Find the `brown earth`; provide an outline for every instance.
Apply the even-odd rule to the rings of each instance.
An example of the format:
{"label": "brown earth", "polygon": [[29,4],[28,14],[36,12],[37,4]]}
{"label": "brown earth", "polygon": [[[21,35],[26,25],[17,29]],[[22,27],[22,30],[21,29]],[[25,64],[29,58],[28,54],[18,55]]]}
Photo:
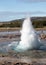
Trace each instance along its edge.
{"label": "brown earth", "polygon": [[37,59],[33,58],[33,60],[31,57],[30,61],[28,61],[29,59],[27,61],[25,60],[24,62],[24,59],[18,59],[20,58],[16,59],[18,58],[5,57],[0,57],[0,65],[46,65],[46,59],[45,58],[43,59]]}
{"label": "brown earth", "polygon": [[[6,28],[0,28],[0,31],[14,31],[22,29],[20,28],[16,28],[18,27],[12,28],[8,28],[10,27]],[[46,30],[46,27],[42,28],[35,28],[35,30]]]}

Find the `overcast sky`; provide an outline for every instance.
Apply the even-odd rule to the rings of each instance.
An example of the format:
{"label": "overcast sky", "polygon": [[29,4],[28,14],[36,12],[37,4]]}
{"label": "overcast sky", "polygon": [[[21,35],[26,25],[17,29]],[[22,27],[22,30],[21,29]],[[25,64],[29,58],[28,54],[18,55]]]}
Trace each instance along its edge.
{"label": "overcast sky", "polygon": [[14,19],[23,18],[29,15],[29,16],[33,17],[31,16],[46,16],[46,0],[0,0],[0,21],[10,20]]}

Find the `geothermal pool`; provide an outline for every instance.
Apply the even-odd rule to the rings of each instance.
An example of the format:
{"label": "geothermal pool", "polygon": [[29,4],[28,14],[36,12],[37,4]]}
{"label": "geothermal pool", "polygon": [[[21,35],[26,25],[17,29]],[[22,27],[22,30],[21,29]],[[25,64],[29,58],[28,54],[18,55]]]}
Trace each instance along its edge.
{"label": "geothermal pool", "polygon": [[[19,59],[20,57],[23,58],[29,58],[27,59],[32,58],[46,58],[46,51],[42,50],[30,50],[23,52],[20,53],[15,51],[13,49],[11,50],[15,52],[11,54],[13,54],[14,57],[14,55],[19,55]],[[12,44],[12,42],[10,41],[6,41],[8,42],[0,42],[0,53],[4,53],[2,54],[7,53],[12,49],[8,49],[8,47],[6,47],[10,44]],[[46,43],[46,42],[42,42],[45,43]],[[15,56],[15,57],[16,57],[17,56]]]}

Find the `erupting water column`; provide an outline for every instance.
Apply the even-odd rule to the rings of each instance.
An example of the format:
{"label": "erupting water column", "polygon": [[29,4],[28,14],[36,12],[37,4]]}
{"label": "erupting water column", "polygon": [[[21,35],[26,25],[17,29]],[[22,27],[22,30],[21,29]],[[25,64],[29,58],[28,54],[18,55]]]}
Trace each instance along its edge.
{"label": "erupting water column", "polygon": [[34,29],[31,22],[30,18],[26,18],[28,19],[25,19],[22,26],[21,35],[21,40],[17,46],[17,47],[13,49],[19,52],[25,51],[31,49],[39,49],[40,45],[38,38]]}

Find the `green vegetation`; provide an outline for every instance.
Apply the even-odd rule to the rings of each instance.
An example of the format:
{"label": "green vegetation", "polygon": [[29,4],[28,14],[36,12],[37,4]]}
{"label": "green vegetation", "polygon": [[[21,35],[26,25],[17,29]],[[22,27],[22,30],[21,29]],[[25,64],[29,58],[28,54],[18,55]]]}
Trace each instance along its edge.
{"label": "green vegetation", "polygon": [[[32,21],[32,25],[33,23],[34,28],[41,28],[46,27],[46,17],[32,17],[31,19]],[[6,22],[2,22],[2,24],[0,24],[0,27],[21,27],[23,22],[24,18],[22,19],[14,20]]]}
{"label": "green vegetation", "polygon": [[35,28],[41,28],[46,27],[46,21],[42,21],[44,20],[40,21],[36,20],[37,21],[33,21],[33,23],[32,23]]}

